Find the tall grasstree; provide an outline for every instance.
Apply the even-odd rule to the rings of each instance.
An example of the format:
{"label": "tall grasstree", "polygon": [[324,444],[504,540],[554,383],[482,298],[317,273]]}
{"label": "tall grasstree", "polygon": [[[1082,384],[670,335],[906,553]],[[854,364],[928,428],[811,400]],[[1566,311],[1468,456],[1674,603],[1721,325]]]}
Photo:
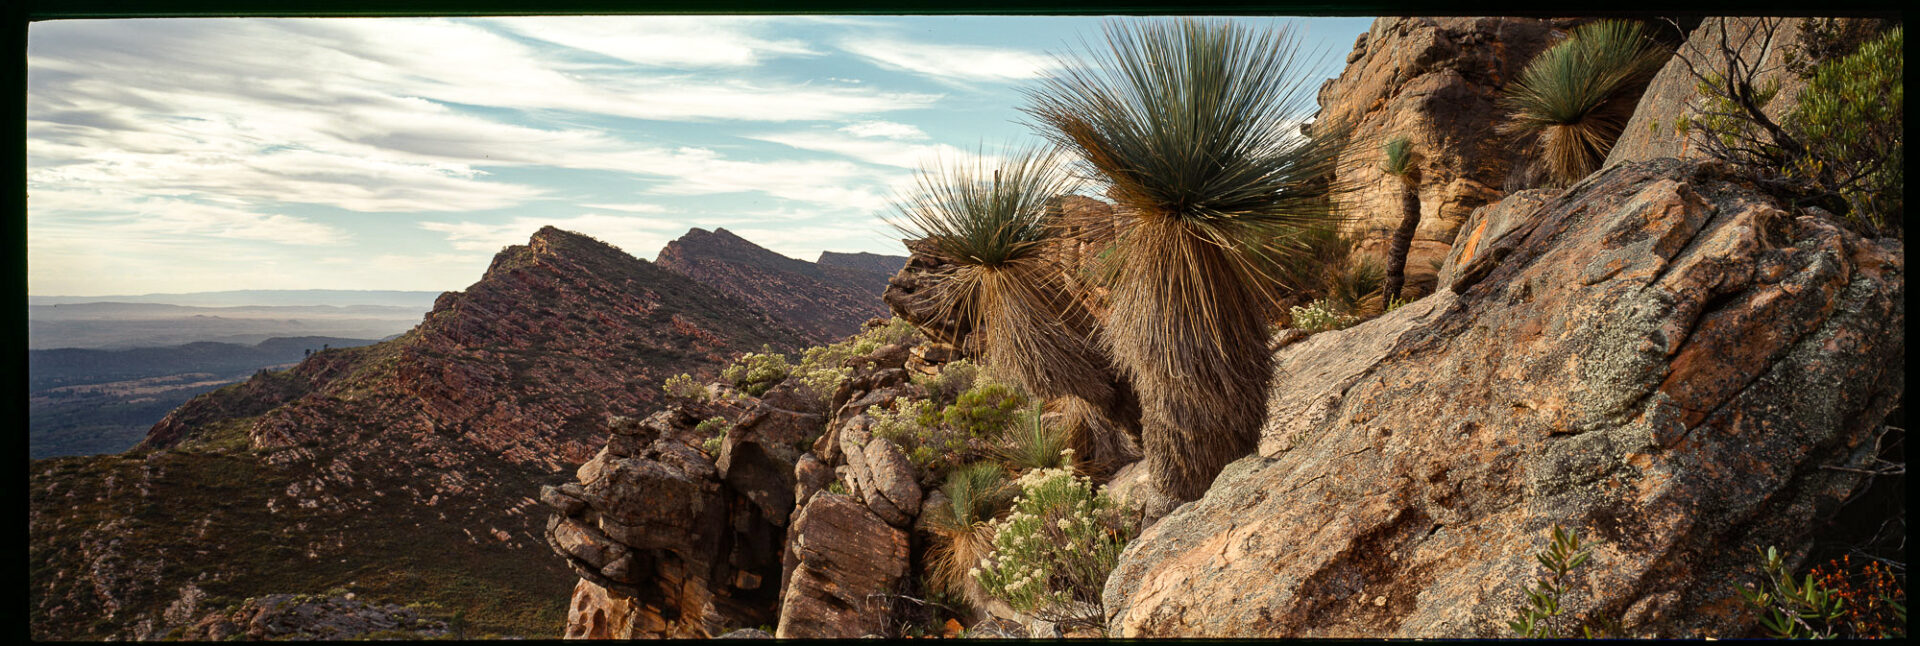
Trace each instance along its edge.
{"label": "tall grasstree", "polygon": [[1185,20],[1106,24],[1104,46],[1069,56],[1029,94],[1025,111],[1045,135],[1083,160],[1088,175],[1104,182],[1118,214],[1113,252],[1111,308],[1100,338],[1138,392],[1146,466],[1160,492],[1179,500],[1197,500],[1225,464],[1255,449],[1272,369],[1267,329],[1283,288],[1266,269],[1273,257],[1286,255],[1300,228],[1323,224],[1334,216],[1326,193],[1343,129],[1317,122],[1308,136],[1297,126],[1316,110],[1308,62],[1296,56],[1298,43],[1290,29],[1256,29],[1220,20]]}
{"label": "tall grasstree", "polygon": [[1568,38],[1534,56],[1501,98],[1511,117],[1501,127],[1506,133],[1532,142],[1546,165],[1551,182],[1564,187],[1595,171],[1615,142],[1649,81],[1671,55],[1642,22],[1610,19],[1589,23],[1574,29]]}
{"label": "tall grasstree", "polygon": [[1398,299],[1405,280],[1405,266],[1411,243],[1421,217],[1418,190],[1418,169],[1414,162],[1411,140],[1404,136],[1397,136],[1388,141],[1383,147],[1384,159],[1380,167],[1383,172],[1399,180],[1401,197],[1401,221],[1390,242],[1386,267],[1383,300],[1388,304]]}
{"label": "tall grasstree", "polygon": [[954,265],[947,275],[941,277],[933,293],[943,317],[966,317],[985,363],[1063,413],[1072,445],[1084,470],[1101,475],[1138,457],[1127,436],[1138,432],[1138,421],[1124,412],[1123,394],[1115,386],[1116,377],[1093,337],[1094,319],[1076,295],[1066,288],[1069,269],[1059,261],[1060,225],[1049,214],[1049,201],[1076,188],[1058,151],[1049,147],[1017,150],[995,169],[981,161],[922,169],[912,196],[895,204],[900,219],[892,224],[906,236],[923,240]]}

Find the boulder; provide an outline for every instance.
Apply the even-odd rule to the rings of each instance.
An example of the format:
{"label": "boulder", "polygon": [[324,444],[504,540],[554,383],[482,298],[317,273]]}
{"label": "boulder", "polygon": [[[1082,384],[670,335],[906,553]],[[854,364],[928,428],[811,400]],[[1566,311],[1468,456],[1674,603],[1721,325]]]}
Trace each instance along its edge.
{"label": "boulder", "polygon": [[964,319],[940,308],[936,294],[942,273],[950,270],[951,264],[930,245],[920,240],[903,240],[911,254],[908,261],[891,279],[881,297],[895,315],[911,324],[932,342],[962,348],[972,326]]}
{"label": "boulder", "polygon": [[[826,418],[818,411],[825,406],[815,397],[795,393],[799,384],[788,382],[774,388],[739,417],[724,437],[716,465],[720,475],[730,488],[760,507],[763,517],[783,527],[793,510],[794,475],[796,464],[814,436],[818,435]],[[811,407],[811,411],[795,410],[784,406]]]}
{"label": "boulder", "polygon": [[781,599],[777,638],[855,638],[867,635],[883,635],[887,632],[894,596],[908,571],[908,535],[876,517],[866,506],[844,495],[820,492],[801,511],[791,528],[793,538],[788,551],[792,571]]}
{"label": "boulder", "polygon": [[1203,499],[1182,506],[1149,528],[1124,553],[1104,592],[1112,635],[1128,637],[1503,637],[1543,570],[1535,560],[1556,525],[1600,541],[1561,605],[1567,621],[1618,620],[1628,636],[1741,636],[1755,620],[1735,589],[1761,575],[1754,548],[1769,546],[1804,555],[1811,529],[1858,485],[1875,433],[1904,389],[1903,253],[1897,241],[1861,239],[1815,209],[1797,210],[1713,165],[1664,159],[1616,165],[1541,203],[1509,237],[1512,251],[1467,261],[1456,286],[1347,330],[1317,334],[1278,351],[1266,426],[1256,454],[1228,465]]}
{"label": "boulder", "polygon": [[1500,199],[1517,159],[1512,142],[1494,130],[1504,116],[1495,104],[1503,87],[1537,54],[1558,38],[1554,23],[1544,19],[1471,17],[1381,17],[1357,42],[1341,75],[1320,87],[1318,124],[1344,124],[1351,129],[1349,147],[1340,154],[1335,181],[1353,188],[1337,197],[1339,207],[1352,219],[1342,226],[1345,233],[1357,238],[1356,255],[1383,260],[1391,237],[1402,219],[1401,182],[1380,171],[1381,146],[1395,136],[1407,136],[1413,144],[1422,216],[1409,251],[1406,266],[1407,284],[1415,294],[1432,290],[1436,267],[1473,209]]}

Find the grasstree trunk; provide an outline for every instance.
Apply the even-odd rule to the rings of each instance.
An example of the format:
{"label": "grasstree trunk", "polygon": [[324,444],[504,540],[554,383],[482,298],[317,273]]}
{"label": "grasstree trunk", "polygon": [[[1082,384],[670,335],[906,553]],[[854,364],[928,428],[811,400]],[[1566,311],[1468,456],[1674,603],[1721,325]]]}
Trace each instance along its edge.
{"label": "grasstree trunk", "polygon": [[1418,179],[1409,175],[1401,177],[1402,189],[1401,203],[1403,215],[1391,241],[1385,273],[1386,282],[1383,291],[1383,306],[1388,306],[1399,297],[1405,282],[1405,268],[1410,247],[1421,217]]}
{"label": "grasstree trunk", "polygon": [[1201,497],[1224,465],[1253,451],[1265,413],[1264,394],[1271,370],[1265,311],[1246,304],[1263,302],[1226,250],[1205,240],[1191,230],[1192,225],[1170,218],[1140,217],[1127,235],[1129,252],[1141,258],[1173,259],[1185,266],[1176,271],[1150,263],[1124,263],[1113,296],[1113,309],[1102,338],[1135,387],[1141,408],[1142,446],[1151,480],[1160,492],[1180,502]]}
{"label": "grasstree trunk", "polygon": [[1001,314],[977,323],[986,361],[1066,416],[1070,444],[1085,470],[1102,477],[1140,457],[1128,439],[1139,434],[1138,415],[1128,415],[1124,394],[1117,389],[1111,369],[1092,337],[1093,319],[1075,296],[1059,288],[1061,272],[1055,268],[1024,265],[984,271],[981,293],[1024,302],[991,303],[981,308]]}

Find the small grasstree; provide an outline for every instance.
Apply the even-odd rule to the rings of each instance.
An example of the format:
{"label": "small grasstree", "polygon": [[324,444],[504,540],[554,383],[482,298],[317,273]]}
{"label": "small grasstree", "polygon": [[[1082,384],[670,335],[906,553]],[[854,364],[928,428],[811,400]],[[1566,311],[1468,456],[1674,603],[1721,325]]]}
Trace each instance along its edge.
{"label": "small grasstree", "polygon": [[1119,213],[1112,252],[1111,315],[1101,329],[1103,342],[1139,394],[1144,455],[1157,488],[1178,500],[1197,500],[1225,464],[1252,451],[1263,416],[1272,358],[1263,350],[1281,293],[1274,278],[1263,270],[1293,229],[1332,220],[1329,186],[1342,129],[1316,122],[1309,137],[1296,126],[1315,112],[1313,79],[1290,30],[1256,30],[1225,21],[1187,19],[1137,24],[1108,23],[1104,50],[1064,59],[1022,107],[1047,137],[1084,160],[1089,175],[1102,180]]}
{"label": "small grasstree", "polygon": [[929,573],[932,583],[950,594],[961,596],[977,608],[989,599],[979,582],[967,574],[992,550],[993,530],[989,523],[1009,506],[1015,491],[1003,466],[992,462],[979,462],[957,468],[951,472],[939,490],[945,497],[945,503],[930,506],[925,512],[925,524],[933,538],[928,554]]}
{"label": "small grasstree", "polygon": [[1647,28],[1637,21],[1602,20],[1577,27],[1565,40],[1536,55],[1506,91],[1502,100],[1512,115],[1503,130],[1533,142],[1556,185],[1568,185],[1596,170],[1619,136],[1647,83],[1671,54],[1655,40]]}
{"label": "small grasstree", "polygon": [[1419,177],[1410,138],[1398,135],[1383,146],[1384,160],[1380,167],[1383,172],[1399,179],[1401,198],[1401,221],[1390,242],[1385,271],[1385,284],[1383,290],[1383,300],[1390,302],[1399,298],[1405,279],[1405,266],[1412,240],[1421,218],[1418,188]]}
{"label": "small grasstree", "polygon": [[[895,206],[903,220],[894,224],[906,235],[924,240],[955,264],[934,292],[946,314],[968,319],[987,365],[1029,392],[1046,399],[1077,398],[1090,404],[1075,410],[1111,416],[1121,408],[1108,363],[1091,336],[1092,316],[1066,288],[1066,271],[1051,248],[1059,239],[1059,230],[1048,216],[1048,201],[1075,187],[1057,151],[1031,148],[1015,152],[997,168],[989,169],[984,162],[922,171],[916,196]],[[1134,458],[1123,433],[1082,433],[1073,442],[1096,460],[1123,463]],[[1129,419],[1080,425],[1095,432],[1121,428]]]}

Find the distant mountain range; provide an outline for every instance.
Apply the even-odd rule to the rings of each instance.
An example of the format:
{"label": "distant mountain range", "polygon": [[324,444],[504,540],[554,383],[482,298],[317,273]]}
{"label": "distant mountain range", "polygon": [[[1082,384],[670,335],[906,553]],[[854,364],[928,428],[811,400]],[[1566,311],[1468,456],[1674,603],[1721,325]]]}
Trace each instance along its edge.
{"label": "distant mountain range", "polygon": [[[754,244],[722,228],[711,231],[696,228],[664,247],[656,260],[660,267],[688,276],[766,312],[794,327],[815,343],[831,341],[857,332],[867,319],[890,316],[880,297],[892,273],[905,264],[907,258],[866,254],[823,254],[821,263],[812,263],[784,256]],[[892,270],[878,269],[891,264]]]}
{"label": "distant mountain range", "polygon": [[[792,352],[816,338],[795,328],[825,329],[818,320],[786,318],[726,292],[581,235],[548,228],[499,254],[481,279],[465,290],[441,295],[417,327],[388,342],[316,352],[290,370],[267,372],[193,399],[169,414],[129,454],[40,460],[31,464],[30,627],[43,639],[158,638],[196,607],[180,599],[206,597],[202,610],[273,592],[314,593],[342,586],[371,599],[423,605],[444,617],[463,611],[474,633],[541,636],[558,632],[575,576],[547,555],[533,491],[575,468],[604,444],[608,415],[643,415],[659,408],[665,378],[685,371],[709,378],[734,355],[765,346]],[[740,258],[743,269],[706,274],[785,281],[790,299],[838,295],[839,280],[879,280],[850,268],[768,258],[742,245],[718,247],[734,255],[679,253],[705,269],[725,270],[716,257]],[[783,310],[788,315],[853,309],[833,301]],[[877,288],[860,316],[883,316]]]}
{"label": "distant mountain range", "polygon": [[197,342],[215,342],[251,345],[276,337],[322,336],[344,338],[380,339],[403,332],[419,323],[431,304],[430,299],[425,305],[409,306],[364,304],[336,305],[221,306],[217,307],[153,303],[107,302],[27,305],[27,348],[32,349],[82,348],[113,349],[171,346]]}
{"label": "distant mountain range", "polygon": [[27,296],[27,305],[58,305],[82,303],[140,303],[214,307],[255,306],[337,306],[369,305],[425,309],[430,308],[440,292],[426,291],[359,290],[315,290],[238,290],[186,293],[95,296]]}

